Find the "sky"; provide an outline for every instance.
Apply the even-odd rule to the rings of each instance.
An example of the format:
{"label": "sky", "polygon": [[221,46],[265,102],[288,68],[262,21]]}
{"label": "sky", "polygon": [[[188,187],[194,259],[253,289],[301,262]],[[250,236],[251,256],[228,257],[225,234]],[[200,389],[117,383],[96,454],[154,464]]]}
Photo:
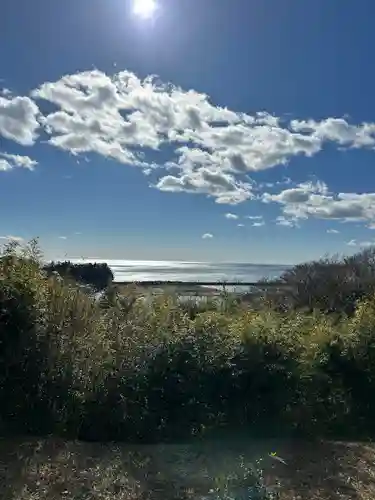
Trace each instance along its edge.
{"label": "sky", "polygon": [[375,243],[375,67],[373,63],[375,2],[371,0],[262,0],[0,0],[0,244],[12,238],[24,241],[37,236],[47,258],[79,258],[294,263],[334,254],[352,254]]}

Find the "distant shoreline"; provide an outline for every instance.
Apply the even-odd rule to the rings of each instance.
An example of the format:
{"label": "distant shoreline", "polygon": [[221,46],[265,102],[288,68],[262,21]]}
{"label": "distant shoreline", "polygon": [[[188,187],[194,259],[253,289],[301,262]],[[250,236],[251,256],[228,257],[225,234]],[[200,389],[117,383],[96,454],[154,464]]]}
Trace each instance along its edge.
{"label": "distant shoreline", "polygon": [[223,292],[227,291],[232,294],[239,294],[244,295],[248,293],[254,292],[271,288],[274,289],[285,288],[285,285],[273,282],[272,283],[262,282],[220,282],[216,281],[208,282],[158,281],[144,281],[136,282],[126,281],[116,282],[112,283],[120,292],[131,286],[137,287],[137,289],[150,292],[154,294],[174,294],[186,296],[216,296]]}
{"label": "distant shoreline", "polygon": [[203,287],[225,288],[227,286],[233,287],[236,286],[243,287],[266,288],[277,288],[286,286],[276,280],[270,281],[245,282],[239,281],[174,281],[162,280],[128,281],[118,281],[114,280],[114,285],[135,285],[144,287],[165,286],[172,286]]}
{"label": "distant shoreline", "polygon": [[152,293],[153,294],[174,294],[188,296],[214,296],[219,294],[222,292],[218,286],[217,288],[199,284],[162,282],[120,282],[113,282],[113,285],[121,292],[134,285],[139,291]]}

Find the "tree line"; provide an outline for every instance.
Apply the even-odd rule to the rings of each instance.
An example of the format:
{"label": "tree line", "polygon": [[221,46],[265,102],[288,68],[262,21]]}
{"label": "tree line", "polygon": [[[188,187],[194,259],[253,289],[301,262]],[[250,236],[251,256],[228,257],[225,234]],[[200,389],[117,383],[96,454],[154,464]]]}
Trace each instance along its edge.
{"label": "tree line", "polygon": [[71,279],[81,284],[92,286],[95,290],[100,291],[105,289],[113,282],[114,276],[108,264],[104,263],[91,263],[75,264],[70,261],[58,262],[52,262],[45,266],[44,269],[49,276],[58,273],[58,275],[65,279]]}

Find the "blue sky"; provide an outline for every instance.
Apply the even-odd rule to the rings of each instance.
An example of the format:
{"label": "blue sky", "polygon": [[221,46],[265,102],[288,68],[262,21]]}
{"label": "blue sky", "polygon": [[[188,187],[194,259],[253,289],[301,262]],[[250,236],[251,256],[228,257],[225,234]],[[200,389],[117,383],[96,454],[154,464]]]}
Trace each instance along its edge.
{"label": "blue sky", "polygon": [[352,253],[375,242],[375,69],[373,61],[375,3],[370,0],[317,0],[313,2],[294,0],[156,0],[156,12],[147,17],[135,13],[135,0],[2,0],[0,10],[0,233],[2,243],[10,236],[27,239],[38,235],[47,257],[203,260],[266,263],[293,263],[333,253]]}

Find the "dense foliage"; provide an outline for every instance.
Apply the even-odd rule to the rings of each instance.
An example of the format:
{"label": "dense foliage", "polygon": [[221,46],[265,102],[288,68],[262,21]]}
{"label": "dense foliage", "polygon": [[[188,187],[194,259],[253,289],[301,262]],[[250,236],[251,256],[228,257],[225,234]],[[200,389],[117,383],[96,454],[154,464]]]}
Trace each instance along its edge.
{"label": "dense foliage", "polygon": [[93,263],[75,264],[69,261],[63,262],[52,262],[45,266],[44,269],[48,275],[57,274],[63,278],[72,279],[81,284],[90,285],[95,289],[99,291],[104,289],[112,283],[114,277],[112,271],[106,263]]}
{"label": "dense foliage", "polygon": [[90,440],[115,439],[152,440],[179,437],[223,427],[237,429],[243,425],[249,432],[271,434],[295,432],[318,436],[325,434],[368,434],[374,431],[375,403],[370,396],[375,387],[375,297],[371,295],[357,304],[351,317],[333,317],[317,311],[303,312],[292,309],[282,313],[267,305],[256,311],[230,300],[212,302],[191,312],[174,297],[155,297],[146,302],[132,289],[122,297],[109,290],[101,301],[96,301],[74,284],[46,275],[32,244],[28,250],[6,248],[0,262],[0,417],[9,429],[38,433],[54,432]]}
{"label": "dense foliage", "polygon": [[375,292],[375,248],[370,248],[351,256],[340,258],[326,258],[298,265],[286,271],[278,281],[288,288],[287,293],[278,296],[278,302],[285,307],[296,309],[303,309],[310,312],[315,309],[328,313],[346,314],[351,315],[355,312],[357,300],[372,296]]}

